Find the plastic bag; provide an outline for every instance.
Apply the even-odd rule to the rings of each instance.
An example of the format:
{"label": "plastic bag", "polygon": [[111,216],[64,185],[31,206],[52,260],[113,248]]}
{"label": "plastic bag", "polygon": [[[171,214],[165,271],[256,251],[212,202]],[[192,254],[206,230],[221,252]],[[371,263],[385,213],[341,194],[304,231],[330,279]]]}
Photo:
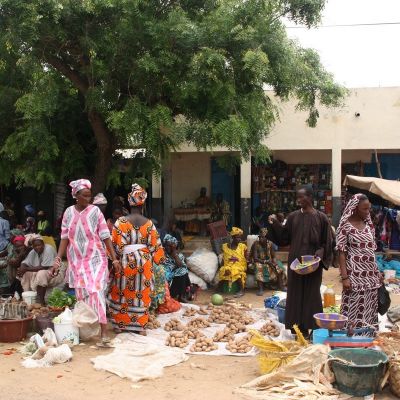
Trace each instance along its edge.
{"label": "plastic bag", "polygon": [[388,310],[391,304],[391,301],[389,293],[386,288],[383,284],[378,290],[378,311],[380,315],[385,315]]}
{"label": "plastic bag", "polygon": [[73,324],[79,328],[79,335],[82,340],[88,340],[94,337],[99,335],[100,331],[100,326],[98,321],[98,317],[95,311],[88,305],[82,301],[78,301],[75,305],[74,310],[72,314],[72,320]]}
{"label": "plastic bag", "polygon": [[210,283],[212,282],[216,274],[218,267],[218,259],[216,254],[208,249],[203,248],[195,251],[191,256],[187,258],[187,265],[190,270],[195,274],[204,280],[205,282]]}
{"label": "plastic bag", "polygon": [[166,282],[166,286],[165,297],[164,303],[160,304],[157,310],[158,314],[164,314],[176,312],[180,310],[181,308],[181,304],[177,301],[172,298],[170,294],[168,285]]}

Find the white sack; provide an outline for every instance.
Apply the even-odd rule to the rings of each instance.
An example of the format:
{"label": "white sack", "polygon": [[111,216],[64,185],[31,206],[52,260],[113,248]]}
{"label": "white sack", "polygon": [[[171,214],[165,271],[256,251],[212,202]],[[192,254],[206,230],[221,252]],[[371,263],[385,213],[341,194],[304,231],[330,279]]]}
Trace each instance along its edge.
{"label": "white sack", "polygon": [[64,363],[72,359],[72,352],[70,348],[66,343],[60,346],[55,348],[49,348],[46,353],[42,359],[36,359],[28,358],[22,361],[22,365],[26,368],[38,368],[49,367],[55,364],[59,364]]}
{"label": "white sack", "polygon": [[82,301],[78,301],[75,305],[72,318],[73,324],[79,328],[79,335],[82,340],[88,340],[100,334],[100,326],[98,321],[98,317],[96,313],[89,305]]}
{"label": "white sack", "polygon": [[189,271],[189,277],[191,284],[195,284],[195,285],[199,286],[199,288],[203,290],[207,290],[207,283],[201,278],[195,274],[193,272]]}
{"label": "white sack", "polygon": [[247,238],[247,243],[248,251],[250,251],[253,244],[257,241],[258,241],[258,235],[248,235]]}
{"label": "white sack", "polygon": [[205,282],[210,283],[212,282],[215,276],[216,272],[218,268],[218,259],[216,254],[208,249],[203,248],[195,251],[191,256],[187,258],[187,265],[190,270],[205,281]]}

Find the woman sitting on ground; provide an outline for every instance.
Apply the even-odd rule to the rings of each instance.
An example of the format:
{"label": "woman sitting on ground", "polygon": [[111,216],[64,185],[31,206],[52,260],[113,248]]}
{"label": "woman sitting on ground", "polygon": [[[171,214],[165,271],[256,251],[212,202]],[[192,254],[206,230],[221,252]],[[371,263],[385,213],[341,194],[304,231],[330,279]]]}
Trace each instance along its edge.
{"label": "woman sitting on ground", "polygon": [[65,272],[65,268],[61,267],[60,270],[60,274],[54,275],[49,271],[52,267],[56,256],[56,250],[50,245],[44,243],[43,238],[39,235],[33,235],[30,240],[32,248],[27,257],[22,262],[20,268],[18,268],[17,273],[24,291],[36,291],[38,303],[45,305],[45,295],[48,287],[52,288],[61,284],[64,280]]}
{"label": "woman sitting on ground", "polygon": [[7,261],[8,273],[8,277],[10,285],[10,293],[14,293],[16,291],[21,294],[23,290],[21,285],[20,280],[16,279],[17,275],[17,271],[20,267],[22,262],[27,256],[29,252],[29,248],[25,246],[25,237],[20,234],[12,235],[11,243],[9,246]]}
{"label": "woman sitting on ground", "polygon": [[166,254],[166,259],[164,265],[167,280],[170,286],[170,290],[171,296],[181,302],[186,302],[186,295],[191,284],[188,273],[188,269],[186,263],[184,255],[178,251],[178,240],[168,233],[164,238],[163,243]]}
{"label": "woman sitting on ground", "polygon": [[236,281],[239,285],[239,291],[234,297],[240,297],[244,295],[244,291],[246,279],[247,261],[247,244],[241,243],[243,232],[240,228],[234,227],[230,233],[232,239],[230,244],[226,243],[222,245],[223,259],[223,264],[219,271],[219,281],[227,281],[230,287]]}
{"label": "woman sitting on ground", "polygon": [[257,295],[262,296],[263,294],[264,284],[269,284],[271,288],[276,290],[278,286],[282,286],[283,282],[282,276],[283,271],[278,268],[275,257],[275,253],[273,247],[273,243],[267,239],[268,232],[268,228],[261,228],[259,236],[259,240],[254,243],[251,248],[251,259],[254,266],[258,289]]}

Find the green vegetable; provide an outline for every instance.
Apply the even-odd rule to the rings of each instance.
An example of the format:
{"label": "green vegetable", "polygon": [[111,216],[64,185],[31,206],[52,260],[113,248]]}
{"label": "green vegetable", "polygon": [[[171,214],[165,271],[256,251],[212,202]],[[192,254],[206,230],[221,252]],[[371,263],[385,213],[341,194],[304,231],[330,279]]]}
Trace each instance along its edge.
{"label": "green vegetable", "polygon": [[333,306],[327,307],[323,309],[324,313],[340,313],[340,305],[337,305]]}
{"label": "green vegetable", "polygon": [[69,294],[57,288],[53,289],[53,290],[48,298],[48,305],[52,307],[63,308],[61,307],[69,306],[69,307],[75,304],[76,300],[75,296]]}

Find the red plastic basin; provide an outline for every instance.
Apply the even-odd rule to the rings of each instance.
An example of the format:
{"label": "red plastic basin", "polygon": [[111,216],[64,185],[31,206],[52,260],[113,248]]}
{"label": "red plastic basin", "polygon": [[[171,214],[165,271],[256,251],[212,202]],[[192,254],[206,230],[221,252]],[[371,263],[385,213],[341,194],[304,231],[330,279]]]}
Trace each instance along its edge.
{"label": "red plastic basin", "polygon": [[18,342],[26,338],[32,320],[32,316],[24,319],[18,320],[0,320],[0,342],[11,343]]}

